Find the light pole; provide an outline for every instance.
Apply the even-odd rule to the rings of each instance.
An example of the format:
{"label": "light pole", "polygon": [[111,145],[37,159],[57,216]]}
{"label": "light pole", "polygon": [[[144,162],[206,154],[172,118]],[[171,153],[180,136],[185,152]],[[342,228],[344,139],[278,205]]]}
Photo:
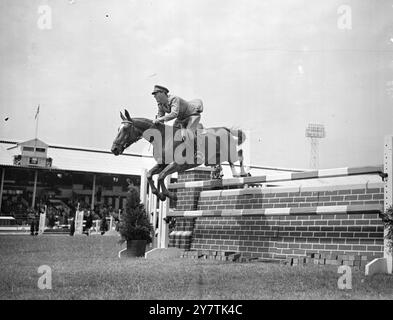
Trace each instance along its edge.
{"label": "light pole", "polygon": [[319,165],[319,139],[324,138],[325,138],[326,135],[324,125],[320,124],[312,123],[310,123],[306,129],[306,130],[305,134],[306,138],[310,138],[311,145],[310,154],[310,167],[313,169],[318,169]]}

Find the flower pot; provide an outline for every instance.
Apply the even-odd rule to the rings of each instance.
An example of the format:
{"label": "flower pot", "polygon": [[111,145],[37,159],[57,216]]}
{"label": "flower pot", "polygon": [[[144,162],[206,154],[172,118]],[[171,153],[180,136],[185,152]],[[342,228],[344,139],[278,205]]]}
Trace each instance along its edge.
{"label": "flower pot", "polygon": [[147,241],[145,240],[130,240],[128,241],[127,242],[127,248],[119,253],[120,257],[120,258],[125,257],[144,257],[145,255]]}

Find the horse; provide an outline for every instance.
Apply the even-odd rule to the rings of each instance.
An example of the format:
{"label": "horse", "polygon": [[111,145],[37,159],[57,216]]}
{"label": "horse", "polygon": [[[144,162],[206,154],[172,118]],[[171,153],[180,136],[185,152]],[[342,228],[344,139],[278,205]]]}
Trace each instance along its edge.
{"label": "horse", "polygon": [[[174,200],[177,198],[175,193],[169,191],[165,185],[164,181],[165,177],[176,172],[182,172],[199,166],[203,164],[207,166],[217,166],[226,161],[228,162],[231,168],[233,177],[244,176],[248,175],[245,171],[243,164],[243,153],[241,149],[237,150],[239,146],[245,141],[245,133],[241,130],[236,130],[223,127],[204,128],[201,124],[195,133],[190,130],[186,130],[186,142],[180,133],[180,127],[175,127],[167,125],[161,122],[155,123],[152,120],[144,118],[131,118],[127,110],[125,110],[124,115],[120,111],[120,116],[122,120],[110,151],[116,156],[122,154],[124,150],[141,139],[142,137],[153,145],[153,156],[157,163],[154,167],[149,170],[147,174],[147,179],[153,194],[155,194],[159,200],[165,201],[167,197]],[[240,161],[240,174],[237,173],[234,164],[235,161]],[[154,185],[153,176],[158,174],[157,187]]]}

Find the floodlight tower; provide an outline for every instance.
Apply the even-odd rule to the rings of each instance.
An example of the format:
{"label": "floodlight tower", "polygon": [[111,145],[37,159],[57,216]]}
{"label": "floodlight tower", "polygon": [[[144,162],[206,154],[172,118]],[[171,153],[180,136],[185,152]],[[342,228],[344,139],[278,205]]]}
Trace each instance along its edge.
{"label": "floodlight tower", "polygon": [[313,169],[318,169],[319,163],[319,139],[324,138],[325,138],[325,129],[323,125],[319,124],[314,124],[310,123],[306,129],[306,130],[305,134],[306,138],[310,138],[311,143],[310,156],[311,154],[310,161],[310,167]]}

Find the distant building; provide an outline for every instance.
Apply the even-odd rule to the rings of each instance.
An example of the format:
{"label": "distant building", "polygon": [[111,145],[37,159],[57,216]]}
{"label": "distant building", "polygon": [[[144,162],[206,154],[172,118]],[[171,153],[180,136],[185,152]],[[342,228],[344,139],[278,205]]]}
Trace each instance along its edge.
{"label": "distant building", "polygon": [[0,141],[0,167],[1,175],[0,198],[0,209],[1,215],[12,215],[20,222],[27,219],[27,208],[36,207],[44,204],[69,208],[78,204],[91,208],[104,205],[117,210],[125,207],[127,188],[129,183],[139,186],[143,169],[152,167],[155,163],[152,157],[126,153],[120,156],[115,156],[109,151],[103,150],[79,148],[66,146],[49,145],[37,138],[20,143],[11,141]]}

